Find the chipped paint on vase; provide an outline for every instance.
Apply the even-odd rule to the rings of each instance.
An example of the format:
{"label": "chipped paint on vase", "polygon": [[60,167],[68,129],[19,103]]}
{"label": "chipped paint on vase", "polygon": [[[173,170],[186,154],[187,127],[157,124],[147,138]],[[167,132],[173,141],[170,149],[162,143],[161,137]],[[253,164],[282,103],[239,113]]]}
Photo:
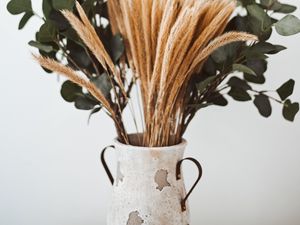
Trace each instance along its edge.
{"label": "chipped paint on vase", "polygon": [[185,139],[181,144],[175,146],[158,148],[153,148],[139,147],[121,144],[116,140],[114,145],[117,158],[117,169],[116,178],[113,187],[113,196],[107,218],[107,225],[186,225],[190,224],[188,203],[186,211],[183,212],[181,206],[181,200],[186,196],[186,192],[183,178],[176,180],[176,163],[183,158],[186,143]]}

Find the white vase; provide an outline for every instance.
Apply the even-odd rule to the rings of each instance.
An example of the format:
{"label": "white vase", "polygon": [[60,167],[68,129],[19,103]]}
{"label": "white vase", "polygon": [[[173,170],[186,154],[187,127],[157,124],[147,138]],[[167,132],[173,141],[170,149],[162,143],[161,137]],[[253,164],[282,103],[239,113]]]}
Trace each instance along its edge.
{"label": "white vase", "polygon": [[[113,184],[113,194],[109,211],[107,217],[107,225],[189,225],[190,221],[189,208],[187,199],[201,177],[202,172],[200,164],[194,159],[190,158],[183,159],[184,152],[186,145],[185,139],[179,144],[174,146],[157,148],[139,147],[123,144],[115,140],[113,146],[109,146],[114,148],[117,156],[117,171],[115,180],[111,175],[104,158],[105,149],[102,154],[102,162]],[[196,163],[199,169],[199,176],[191,191],[187,194],[185,189],[183,177],[181,175],[181,163],[185,160],[191,160]]]}

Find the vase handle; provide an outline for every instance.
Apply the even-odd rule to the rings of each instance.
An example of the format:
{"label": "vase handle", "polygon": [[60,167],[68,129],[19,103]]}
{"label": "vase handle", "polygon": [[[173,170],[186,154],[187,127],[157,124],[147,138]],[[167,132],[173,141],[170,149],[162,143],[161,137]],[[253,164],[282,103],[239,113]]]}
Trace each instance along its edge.
{"label": "vase handle", "polygon": [[113,186],[114,183],[114,179],[112,174],[106,162],[105,158],[105,154],[107,149],[112,148],[114,149],[116,147],[112,145],[110,146],[108,146],[104,148],[101,152],[100,158],[101,160],[101,162],[105,170],[110,181]]}
{"label": "vase handle", "polygon": [[196,181],[189,192],[187,193],[186,197],[181,200],[181,207],[183,212],[186,211],[186,203],[190,195],[199,182],[202,176],[202,169],[201,164],[195,159],[190,157],[181,160],[177,163],[176,170],[176,179],[179,180],[181,179],[181,167],[183,162],[189,160],[187,161],[191,161],[197,166],[199,174],[197,179]]}

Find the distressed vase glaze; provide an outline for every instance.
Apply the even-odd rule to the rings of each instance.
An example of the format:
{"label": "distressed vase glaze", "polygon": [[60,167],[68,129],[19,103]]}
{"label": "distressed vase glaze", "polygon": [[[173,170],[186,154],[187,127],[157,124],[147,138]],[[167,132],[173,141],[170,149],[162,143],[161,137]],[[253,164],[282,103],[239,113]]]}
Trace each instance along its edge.
{"label": "distressed vase glaze", "polygon": [[169,147],[153,148],[139,147],[123,144],[115,140],[114,146],[117,160],[117,169],[116,176],[113,183],[113,191],[111,203],[107,218],[107,225],[190,225],[189,205],[185,202],[185,209],[182,208],[182,201],[187,194],[185,188],[184,181],[182,176],[178,177],[178,170],[177,163],[183,159],[184,151],[187,143],[184,139],[181,144]]}

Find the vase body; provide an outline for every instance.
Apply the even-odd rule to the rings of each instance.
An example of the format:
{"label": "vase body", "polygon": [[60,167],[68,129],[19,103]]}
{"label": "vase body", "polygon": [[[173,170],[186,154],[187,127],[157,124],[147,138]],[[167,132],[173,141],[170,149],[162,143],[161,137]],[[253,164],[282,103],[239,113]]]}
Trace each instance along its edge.
{"label": "vase body", "polygon": [[181,201],[186,195],[183,177],[176,177],[176,165],[178,161],[182,160],[186,144],[185,139],[181,144],[169,147],[155,148],[138,147],[121,144],[116,140],[114,144],[117,162],[117,171],[113,186],[113,191],[111,203],[107,218],[107,225],[190,225],[189,207],[186,203],[186,209],[182,211]]}

